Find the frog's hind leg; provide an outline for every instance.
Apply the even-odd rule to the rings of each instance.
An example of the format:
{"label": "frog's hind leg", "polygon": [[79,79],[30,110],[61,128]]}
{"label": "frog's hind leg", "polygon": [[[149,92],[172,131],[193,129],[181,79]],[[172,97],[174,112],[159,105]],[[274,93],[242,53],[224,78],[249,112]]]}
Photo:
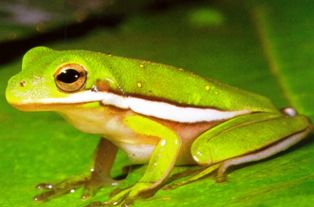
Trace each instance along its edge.
{"label": "frog's hind leg", "polygon": [[229,120],[210,129],[203,133],[196,139],[191,148],[191,153],[196,162],[203,166],[207,166],[206,169],[193,175],[186,180],[165,186],[166,189],[174,188],[196,180],[209,174],[218,169],[217,181],[221,183],[225,179],[224,174],[228,167],[232,166],[264,159],[286,149],[300,141],[311,131],[312,126],[306,117],[293,114],[292,115],[276,113],[257,113],[255,114],[245,115]]}
{"label": "frog's hind leg", "polygon": [[216,180],[217,182],[221,182],[225,181],[226,178],[225,173],[229,167],[237,165],[239,165],[251,162],[262,160],[276,154],[289,148],[302,140],[310,131],[310,129],[306,130],[298,133],[296,133],[286,138],[281,141],[270,146],[262,150],[242,156],[238,157],[228,160],[224,161],[219,167],[217,174]]}

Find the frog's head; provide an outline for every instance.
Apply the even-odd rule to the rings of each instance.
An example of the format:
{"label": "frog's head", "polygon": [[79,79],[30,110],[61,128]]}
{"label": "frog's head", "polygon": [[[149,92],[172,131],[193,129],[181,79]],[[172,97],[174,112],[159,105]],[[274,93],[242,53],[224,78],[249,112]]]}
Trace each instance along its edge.
{"label": "frog's head", "polygon": [[56,51],[46,47],[37,47],[28,51],[24,56],[22,66],[22,71],[14,76],[9,80],[6,92],[6,97],[8,102],[17,108],[23,110],[57,110],[59,106],[71,106],[83,103],[97,101],[92,91],[92,89],[98,80],[96,77],[103,77],[110,85],[110,87],[114,87],[115,83],[114,79],[109,71],[110,65],[103,63],[109,56],[94,52],[80,50]]}

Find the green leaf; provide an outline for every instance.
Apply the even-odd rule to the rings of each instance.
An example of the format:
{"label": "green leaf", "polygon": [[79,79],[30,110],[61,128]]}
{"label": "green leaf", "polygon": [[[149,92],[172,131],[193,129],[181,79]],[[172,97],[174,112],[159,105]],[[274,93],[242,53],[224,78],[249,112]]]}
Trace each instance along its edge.
{"label": "green leaf", "polygon": [[[204,76],[209,77],[270,97],[278,107],[293,106],[300,112],[314,118],[314,98],[313,94],[314,60],[312,56],[314,52],[314,8],[309,1],[249,1],[235,2],[230,0],[211,4],[192,4],[170,8],[162,12],[141,13],[130,16],[115,29],[95,29],[86,35],[76,39],[57,42],[47,45],[56,49],[71,49],[76,48],[101,51],[123,56],[139,58],[160,62],[188,69]],[[90,166],[92,155],[98,139],[96,136],[84,134],[76,130],[55,113],[26,113],[15,110],[6,103],[4,95],[7,79],[20,70],[21,59],[15,62],[1,66],[0,73],[0,192],[0,206],[7,207],[15,206],[66,207],[83,206],[89,203],[79,199],[80,191],[51,201],[37,204],[31,200],[37,192],[34,186],[42,181],[59,181],[68,177],[85,174]],[[147,200],[137,200],[133,206],[287,206],[310,206],[314,201],[314,160],[311,155],[314,153],[313,134],[308,140],[288,151],[263,161],[229,171],[228,181],[217,184],[211,176],[171,191],[159,190],[154,197]],[[143,174],[144,166],[129,174],[125,185],[135,182]],[[105,188],[92,199],[105,201],[113,188]],[[119,174],[121,167],[126,161],[122,153],[114,170],[114,174]]]}

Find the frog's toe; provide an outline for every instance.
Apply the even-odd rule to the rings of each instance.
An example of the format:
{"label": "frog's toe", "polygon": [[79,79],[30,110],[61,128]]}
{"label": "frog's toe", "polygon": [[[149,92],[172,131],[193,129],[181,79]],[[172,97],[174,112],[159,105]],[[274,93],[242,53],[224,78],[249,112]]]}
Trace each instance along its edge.
{"label": "frog's toe", "polygon": [[215,179],[217,183],[222,183],[226,181],[227,181],[227,175],[223,174],[221,175],[216,175]]}
{"label": "frog's toe", "polygon": [[36,184],[36,189],[41,190],[50,190],[54,188],[54,185],[50,183],[41,183],[37,185]]}
{"label": "frog's toe", "polygon": [[[128,199],[130,192],[132,188],[133,187],[131,187],[121,190],[122,189],[117,190],[113,193],[110,194],[110,199],[105,202],[103,202],[101,206],[127,206],[126,203],[126,202]],[[97,201],[96,203],[98,203]]]}
{"label": "frog's toe", "polygon": [[48,190],[33,197],[33,200],[36,201],[45,201],[50,200],[52,199],[66,194],[76,192],[74,191],[78,188],[65,188],[63,189],[54,189]]}
{"label": "frog's toe", "polygon": [[150,197],[147,195],[153,195],[150,193],[154,191],[148,187],[150,187],[150,184],[148,183],[138,183],[133,186],[117,193],[113,196],[111,197],[107,203],[109,203],[112,205],[117,205],[125,207],[129,206],[137,199],[145,194],[146,196],[144,197]]}
{"label": "frog's toe", "polygon": [[82,178],[70,180],[66,180],[56,184],[44,183],[39,184],[35,187],[38,189],[43,191],[45,191],[33,197],[33,200],[38,201],[45,201],[61,196],[66,194],[75,192],[75,190],[81,187],[85,183],[88,178],[86,177],[84,177]]}
{"label": "frog's toe", "polygon": [[107,186],[116,186],[121,182],[107,177],[104,178],[100,179],[91,179],[86,182],[85,183],[83,188],[83,192],[81,198],[81,199],[85,200],[95,195],[102,187]]}
{"label": "frog's toe", "polygon": [[127,207],[131,205],[137,198],[141,197],[145,194],[146,195],[151,195],[153,194],[148,194],[153,190],[149,188],[151,184],[149,183],[138,183],[133,186],[122,190],[120,189],[116,190],[111,193],[110,198],[108,201],[102,203],[100,202],[91,203],[88,207],[101,206],[118,206]]}

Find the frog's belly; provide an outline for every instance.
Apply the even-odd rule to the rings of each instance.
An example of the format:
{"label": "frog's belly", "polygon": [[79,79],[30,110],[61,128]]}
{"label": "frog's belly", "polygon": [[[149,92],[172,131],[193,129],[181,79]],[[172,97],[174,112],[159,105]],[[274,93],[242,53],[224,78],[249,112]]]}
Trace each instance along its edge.
{"label": "frog's belly", "polygon": [[[131,164],[144,164],[148,163],[154,150],[156,146],[151,144],[139,144],[119,143],[114,143],[127,154]],[[178,157],[176,161],[176,165],[185,165],[196,164],[195,162],[191,156],[190,152],[190,148],[191,144],[189,143],[185,143],[185,140],[183,140],[183,143],[180,151],[179,152]]]}
{"label": "frog's belly", "polygon": [[116,111],[112,108],[108,107],[104,107],[99,109],[80,109],[76,110],[75,108],[69,109],[62,111],[62,113],[69,122],[81,131],[88,133],[94,134],[98,134],[103,137],[111,141],[119,148],[126,152],[130,160],[134,164],[142,164],[148,162],[157,142],[158,144],[158,138],[138,134],[129,129],[123,122],[123,118],[128,114],[132,114],[131,112],[123,111],[121,114],[121,111]]}
{"label": "frog's belly", "polygon": [[[127,153],[132,163],[139,164],[147,163],[149,160],[155,147],[159,143],[160,138],[136,133],[126,126],[123,121],[126,116],[134,115],[134,112],[127,110],[118,110],[113,107],[103,107],[95,109],[93,108],[87,108],[83,109],[82,107],[76,109],[72,107],[61,112],[71,124],[72,123],[75,127],[84,132],[94,134],[98,134],[111,141],[120,148]],[[194,162],[190,153],[190,148],[193,141],[199,134],[213,125],[214,123],[185,124],[172,122],[150,118],[166,126],[170,129],[176,132],[181,139],[182,142],[177,161],[177,164],[193,164]]]}
{"label": "frog's belly", "polygon": [[154,145],[146,144],[136,144],[120,143],[116,143],[121,149],[127,153],[128,157],[132,164],[141,164],[148,163],[149,160],[152,154],[155,147]]}

